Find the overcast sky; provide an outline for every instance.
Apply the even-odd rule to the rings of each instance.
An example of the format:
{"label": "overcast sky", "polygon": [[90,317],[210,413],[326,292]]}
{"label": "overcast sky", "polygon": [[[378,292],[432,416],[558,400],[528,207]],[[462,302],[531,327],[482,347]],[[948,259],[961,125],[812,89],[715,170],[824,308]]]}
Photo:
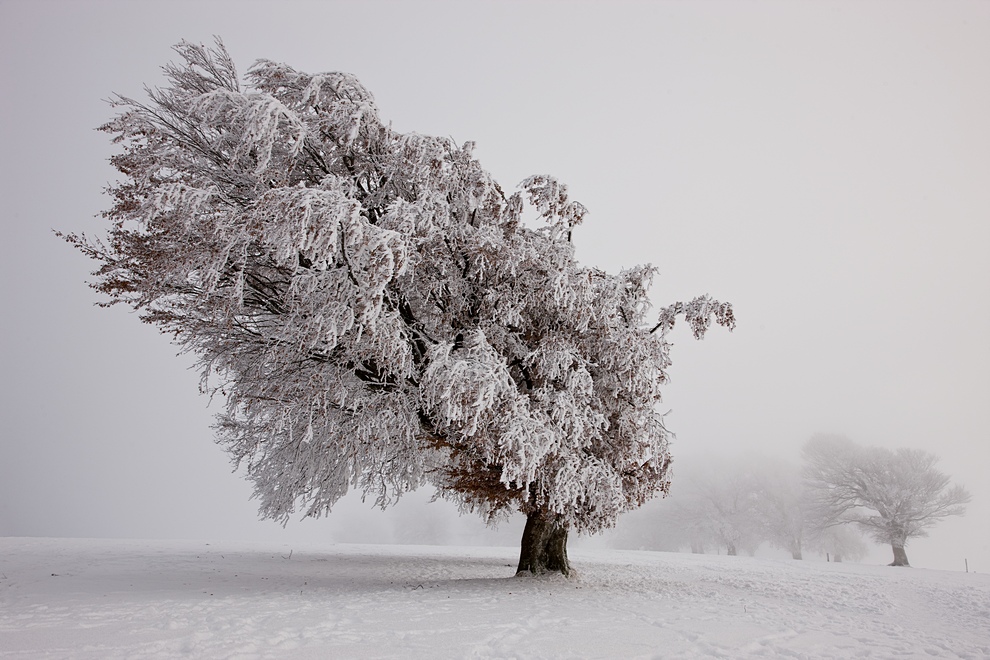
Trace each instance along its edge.
{"label": "overcast sky", "polygon": [[377,529],[389,520],[352,501],[338,519],[279,525],[258,521],[249,486],[212,441],[212,415],[187,357],[126,309],[100,309],[85,283],[93,266],[51,233],[51,228],[99,235],[113,147],[95,128],[112,116],[104,100],[114,93],[141,98],[143,84],[157,85],[174,43],[222,38],[243,73],[256,58],[276,59],[308,72],[339,70],[354,73],[375,95],[382,118],[398,129],[474,141],[479,160],[508,189],[532,173],[554,174],[592,212],[575,236],[581,261],[611,270],[651,261],[660,268],[653,297],[659,305],[705,293],[735,303],[739,328],[695,342],[684,327],[674,333],[672,382],[666,397],[676,466],[701,462],[705,455],[767,454],[797,460],[800,447],[814,432],[842,433],[862,444],[929,449],[942,457],[941,467],[970,489],[974,500],[966,517],[945,522],[908,550],[914,565],[990,571],[990,16],[990,2],[455,2],[0,2],[0,165],[2,302],[0,316],[0,535],[309,539],[341,539],[340,528]]}

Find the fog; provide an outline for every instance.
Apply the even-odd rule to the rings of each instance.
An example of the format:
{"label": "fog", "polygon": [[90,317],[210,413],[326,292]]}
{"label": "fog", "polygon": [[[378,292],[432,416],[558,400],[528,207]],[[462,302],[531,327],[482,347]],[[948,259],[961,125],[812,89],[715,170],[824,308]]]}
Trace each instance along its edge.
{"label": "fog", "polygon": [[[990,221],[990,4],[983,2],[876,3],[288,2],[0,2],[2,274],[0,337],[0,535],[478,544],[517,544],[521,518],[489,531],[480,520],[419,492],[384,514],[350,496],[325,520],[259,521],[249,485],[213,441],[210,402],[197,394],[198,377],[167,339],[123,309],[98,309],[99,297],[85,286],[93,266],[50,231],[100,233],[113,144],[94,129],[113,115],[105,100],[114,92],[140,99],[144,84],[155,85],[178,40],[208,42],[220,35],[243,73],[256,58],[274,59],[305,71],[340,70],[354,73],[375,95],[382,118],[396,129],[476,141],[480,161],[507,190],[532,173],[554,174],[591,213],[574,235],[580,261],[612,270],[650,261],[661,269],[652,293],[658,305],[706,293],[734,303],[739,326],[732,334],[716,327],[701,343],[677,328],[667,400],[676,476],[702,472],[710,456],[767,456],[797,462],[801,445],[815,433],[842,433],[860,444],[925,449],[941,456],[940,468],[973,493],[967,516],[947,520],[908,548],[914,566],[990,572],[990,407]],[[888,561],[889,548],[872,545],[866,561]]]}

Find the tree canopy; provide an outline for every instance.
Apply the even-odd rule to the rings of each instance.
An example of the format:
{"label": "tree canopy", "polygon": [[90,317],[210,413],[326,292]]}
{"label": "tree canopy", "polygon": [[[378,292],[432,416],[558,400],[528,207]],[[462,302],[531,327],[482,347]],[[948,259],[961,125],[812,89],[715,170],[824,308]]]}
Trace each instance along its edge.
{"label": "tree canopy", "polygon": [[[307,74],[267,60],[257,61],[242,82],[220,41],[214,48],[182,42],[175,48],[184,61],[163,67],[169,85],[148,91],[147,102],[117,96],[118,116],[102,127],[122,149],[111,161],[123,178],[108,189],[115,203],[104,215],[111,224],[104,240],[71,235],[66,238],[100,263],[93,286],[113,304],[127,304],[197,357],[204,391],[226,400],[216,425],[220,441],[253,482],[263,515],[284,521],[295,512],[319,517],[353,487],[384,506],[423,484],[490,518],[515,509],[527,514],[537,549],[570,529],[597,531],[669,486],[668,432],[657,409],[670,361],[667,334],[681,316],[699,339],[713,322],[733,328],[733,307],[705,296],[664,307],[651,316],[648,290],[656,269],[643,265],[614,274],[576,263],[571,235],[588,213],[552,176],[533,175],[507,194],[472,155],[473,143],[396,131],[381,120],[372,96],[351,74]],[[540,219],[535,229],[521,217],[527,204]],[[536,571],[546,561],[520,561],[520,568]]]}

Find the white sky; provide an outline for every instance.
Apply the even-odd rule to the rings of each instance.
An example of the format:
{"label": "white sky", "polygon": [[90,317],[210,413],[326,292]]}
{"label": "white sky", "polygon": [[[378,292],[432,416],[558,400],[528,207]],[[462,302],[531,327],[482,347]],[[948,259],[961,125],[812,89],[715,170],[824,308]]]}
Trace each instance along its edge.
{"label": "white sky", "polygon": [[529,174],[553,173],[592,211],[576,238],[580,260],[612,270],[650,261],[662,270],[653,291],[659,304],[706,293],[735,303],[740,327],[732,334],[717,329],[699,344],[683,328],[675,338],[668,422],[676,433],[675,458],[682,466],[707,454],[765,453],[796,459],[800,445],[815,432],[840,432],[863,444],[928,448],[975,497],[967,517],[946,522],[908,549],[913,564],[958,569],[964,558],[990,572],[990,259],[990,2],[451,2],[0,2],[0,194],[4,234],[0,246],[0,535],[321,538],[335,521],[292,523],[287,530],[257,518],[249,487],[211,440],[212,413],[196,392],[197,377],[166,339],[122,309],[100,310],[85,283],[93,266],[52,235],[50,229],[99,234],[112,145],[94,128],[112,116],[104,100],[114,92],[140,97],[143,83],[157,84],[175,41],[223,39],[243,72],[257,57],[279,60],[306,71],[343,70],[356,74],[375,95],[383,118],[399,129],[475,141],[481,162],[509,189]]}

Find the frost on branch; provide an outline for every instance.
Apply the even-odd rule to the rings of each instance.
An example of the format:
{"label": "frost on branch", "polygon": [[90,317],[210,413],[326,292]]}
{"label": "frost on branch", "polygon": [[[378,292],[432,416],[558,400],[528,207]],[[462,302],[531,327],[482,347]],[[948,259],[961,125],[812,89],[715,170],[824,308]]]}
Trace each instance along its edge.
{"label": "frost on branch", "polygon": [[686,304],[678,302],[661,310],[658,321],[650,332],[655,332],[659,330],[662,334],[673,328],[677,317],[683,315],[685,320],[689,324],[696,339],[702,339],[710,326],[713,318],[719,324],[731,329],[735,327],[735,319],[731,303],[721,303],[706,296],[701,296]]}
{"label": "frost on branch", "polygon": [[[226,409],[217,422],[220,441],[249,473],[264,514],[284,521],[296,510],[315,517],[327,511],[352,487],[385,506],[404,492],[426,484],[487,517],[521,509],[559,541],[561,529],[599,530],[668,486],[668,433],[657,410],[669,360],[666,333],[682,315],[699,338],[713,321],[732,328],[732,306],[705,297],[664,308],[653,325],[648,317],[652,266],[636,267],[614,275],[576,263],[570,234],[588,212],[549,176],[532,176],[508,197],[472,155],[473,144],[394,131],[380,120],[372,95],[350,74],[308,74],[268,61],[257,62],[242,84],[221,44],[212,49],[183,42],[175,49],[185,62],[165,67],[168,86],[150,91],[147,103],[118,98],[121,114],[103,127],[122,148],[112,160],[123,178],[111,188],[110,226],[105,244],[70,235],[68,240],[101,263],[94,286],[114,303],[128,303],[199,358],[204,390],[226,395]],[[525,203],[533,205],[546,226],[530,230],[519,222]]]}
{"label": "frost on branch", "polygon": [[567,190],[566,186],[558,182],[552,177],[545,175],[536,175],[528,178],[520,183],[520,188],[527,193],[528,200],[536,209],[542,219],[559,232],[563,230],[569,231],[573,227],[582,223],[587,210],[583,205],[574,201],[568,201]]}

